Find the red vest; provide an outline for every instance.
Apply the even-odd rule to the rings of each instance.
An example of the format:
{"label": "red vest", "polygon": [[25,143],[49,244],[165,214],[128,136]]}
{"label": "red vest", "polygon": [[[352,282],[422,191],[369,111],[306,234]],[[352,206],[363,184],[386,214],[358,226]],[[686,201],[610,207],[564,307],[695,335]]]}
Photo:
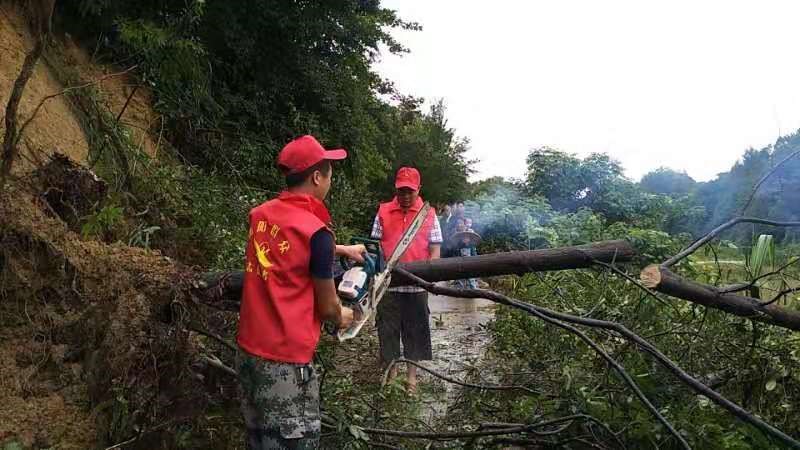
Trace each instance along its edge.
{"label": "red vest", "polygon": [[324,204],[310,195],[293,194],[285,190],[275,199],[266,202],[250,211],[249,219],[250,224],[237,342],[241,348],[251,354],[273,361],[305,364],[311,361],[320,336],[321,321],[316,312],[314,291],[310,268],[310,240],[313,234],[330,223],[330,216]]}
{"label": "red vest", "polygon": [[[380,204],[378,215],[382,230],[381,244],[386,260],[390,258],[402,235],[409,226],[416,214],[423,206],[422,198],[418,197],[414,205],[404,214],[396,197],[392,201]],[[436,217],[434,208],[430,208],[427,216],[412,242],[400,259],[401,262],[410,262],[430,259],[430,232]]]}

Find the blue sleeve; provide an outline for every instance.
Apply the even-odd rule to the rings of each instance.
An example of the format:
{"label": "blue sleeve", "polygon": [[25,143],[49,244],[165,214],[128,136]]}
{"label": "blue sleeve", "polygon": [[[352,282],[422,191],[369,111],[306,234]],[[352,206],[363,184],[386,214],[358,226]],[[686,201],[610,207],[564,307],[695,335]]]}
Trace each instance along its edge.
{"label": "blue sleeve", "polygon": [[333,265],[335,244],[332,233],[326,229],[321,229],[312,235],[310,242],[311,253],[310,262],[310,272],[314,278],[323,279],[333,279]]}

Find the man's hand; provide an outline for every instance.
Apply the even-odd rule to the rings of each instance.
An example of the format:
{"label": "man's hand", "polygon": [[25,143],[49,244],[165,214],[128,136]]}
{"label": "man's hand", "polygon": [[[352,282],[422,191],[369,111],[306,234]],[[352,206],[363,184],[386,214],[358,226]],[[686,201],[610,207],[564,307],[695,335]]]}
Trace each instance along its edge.
{"label": "man's hand", "polygon": [[350,327],[354,319],[354,312],[352,308],[346,307],[341,307],[341,318],[337,328],[346,329]]}
{"label": "man's hand", "polygon": [[366,247],[362,244],[358,244],[354,245],[336,245],[336,256],[344,256],[349,259],[353,260],[357,262],[364,262],[364,256],[367,252]]}

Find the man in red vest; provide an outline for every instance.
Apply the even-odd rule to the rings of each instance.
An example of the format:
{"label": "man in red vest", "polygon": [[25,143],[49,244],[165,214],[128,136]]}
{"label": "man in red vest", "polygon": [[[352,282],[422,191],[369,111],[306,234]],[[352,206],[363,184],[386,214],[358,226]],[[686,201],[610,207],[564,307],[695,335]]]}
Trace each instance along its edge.
{"label": "man in red vest", "polygon": [[[415,361],[432,359],[432,352],[427,291],[415,286],[392,287],[378,306],[376,320],[379,335],[381,359],[385,365],[400,357],[400,343],[403,342],[403,355],[405,359]],[[381,204],[373,225],[372,237],[381,241],[382,249],[387,258],[391,255],[403,234],[424,203],[419,194],[421,184],[420,175],[416,168],[402,167],[397,172],[395,183],[396,195],[391,201]],[[431,208],[422,226],[399,261],[406,262],[435,259],[439,258],[442,239],[441,229],[434,209]],[[409,364],[407,375],[408,392],[415,393],[417,384],[417,367]],[[397,376],[397,367],[393,366],[390,372],[390,379]]]}
{"label": "man in red vest", "polygon": [[346,151],[342,149],[326,151],[313,136],[304,136],[287,144],[278,155],[278,166],[285,175],[288,188],[276,197],[252,209],[249,215],[250,227],[246,252],[245,271],[237,341],[240,348],[236,362],[249,449],[318,448],[320,433],[319,383],[311,363],[320,335],[321,321],[329,321],[340,327],[348,327],[353,319],[353,310],[341,306],[333,280],[334,254],[363,262],[364,245],[344,246],[335,245],[334,236],[329,226],[331,218],[323,202],[331,186],[332,174],[332,161],[346,158]]}

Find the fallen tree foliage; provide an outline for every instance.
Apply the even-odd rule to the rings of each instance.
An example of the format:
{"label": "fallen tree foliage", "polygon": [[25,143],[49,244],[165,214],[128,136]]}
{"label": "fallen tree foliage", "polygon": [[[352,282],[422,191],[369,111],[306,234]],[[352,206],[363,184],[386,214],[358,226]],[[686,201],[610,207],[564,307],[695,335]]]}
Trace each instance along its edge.
{"label": "fallen tree foliage", "polygon": [[[193,315],[192,286],[193,272],[154,251],[83,239],[70,229],[47,202],[48,196],[36,197],[10,187],[0,199],[0,314],[3,343],[0,353],[7,361],[0,365],[0,377],[8,382],[0,394],[5,404],[0,410],[0,436],[17,434],[22,430],[48,430],[31,435],[26,445],[42,439],[61,448],[91,448],[98,444],[119,442],[165,422],[191,421],[201,416],[208,398],[202,381],[209,375],[197,369],[203,353],[186,328]],[[174,434],[167,428],[157,429],[144,438],[142,443],[169,442]]]}
{"label": "fallen tree foliage", "polygon": [[[86,198],[105,195],[104,184],[90,173],[57,154],[38,174],[34,184],[42,185],[39,194],[15,190],[0,198],[0,268],[4,280],[3,295],[17,301],[4,303],[5,312],[29,320],[34,327],[11,342],[23,352],[42,352],[54,365],[48,369],[54,373],[71,371],[83,375],[61,381],[72,387],[61,394],[65,403],[84,402],[92,405],[92,413],[81,418],[82,444],[128,442],[146,446],[149,441],[170,440],[168,423],[202,420],[198,416],[208,398],[205,382],[217,374],[234,375],[236,371],[191,338],[190,330],[207,336],[230,350],[235,348],[225,338],[202,327],[208,311],[198,307],[202,304],[237,312],[242,273],[200,274],[152,251],[82,239],[75,232],[79,218],[87,209]],[[683,447],[689,446],[680,434],[647,398],[621,364],[575,325],[603,329],[616,333],[653,358],[694,391],[704,395],[735,416],[789,446],[800,447],[797,441],[691,376],[644,339],[618,323],[570,315],[512,299],[494,291],[460,290],[438,286],[431,281],[543,271],[581,269],[599,265],[607,268],[633,260],[638,254],[628,241],[607,241],[580,246],[457,258],[401,265],[395,272],[395,282],[418,284],[435,293],[468,298],[483,297],[524,311],[573,334],[596,351]],[[641,288],[680,298],[735,315],[797,330],[797,312],[682,278],[664,266],[652,265],[643,270]],[[449,438],[450,434],[406,432],[373,428],[368,433],[425,438]],[[18,365],[1,374],[13,380],[35,364],[35,358],[14,357]],[[536,433],[527,424],[488,432],[476,432],[476,436]],[[29,341],[46,329],[47,346],[32,346]],[[29,427],[35,427],[38,413],[33,407],[23,417]],[[496,388],[446,379],[468,388],[487,389]],[[33,377],[34,382],[48,383],[49,377]],[[24,399],[24,392],[12,392],[10,397]]]}

